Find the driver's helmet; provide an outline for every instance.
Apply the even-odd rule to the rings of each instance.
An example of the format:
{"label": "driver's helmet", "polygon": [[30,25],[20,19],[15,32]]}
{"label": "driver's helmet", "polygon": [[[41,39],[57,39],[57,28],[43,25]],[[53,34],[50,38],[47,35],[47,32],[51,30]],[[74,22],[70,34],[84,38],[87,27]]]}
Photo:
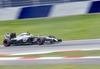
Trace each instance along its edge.
{"label": "driver's helmet", "polygon": [[26,33],[29,35],[31,34],[27,31]]}

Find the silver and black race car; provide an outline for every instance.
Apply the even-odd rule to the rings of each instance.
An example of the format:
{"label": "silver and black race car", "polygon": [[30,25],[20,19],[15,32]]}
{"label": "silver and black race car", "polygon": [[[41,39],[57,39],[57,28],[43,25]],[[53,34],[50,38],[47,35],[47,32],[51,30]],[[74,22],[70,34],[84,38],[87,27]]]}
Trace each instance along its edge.
{"label": "silver and black race car", "polygon": [[59,42],[63,41],[61,39],[57,39],[53,36],[34,36],[28,32],[23,32],[25,33],[20,33],[20,34],[16,36],[16,33],[8,33],[4,35],[3,45],[6,47],[7,47],[11,45],[24,45],[28,44],[31,45],[36,44],[41,45],[45,43],[50,43],[50,44],[58,42]]}

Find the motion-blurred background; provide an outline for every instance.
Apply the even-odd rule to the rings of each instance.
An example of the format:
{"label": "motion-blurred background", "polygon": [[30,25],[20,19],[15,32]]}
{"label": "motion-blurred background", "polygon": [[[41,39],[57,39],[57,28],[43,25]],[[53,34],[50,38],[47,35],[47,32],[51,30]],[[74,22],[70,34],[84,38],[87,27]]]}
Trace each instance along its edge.
{"label": "motion-blurred background", "polygon": [[11,7],[24,6],[35,5],[48,4],[62,3],[68,2],[72,2],[85,1],[91,1],[89,0],[0,0],[0,7],[2,8],[7,7]]}

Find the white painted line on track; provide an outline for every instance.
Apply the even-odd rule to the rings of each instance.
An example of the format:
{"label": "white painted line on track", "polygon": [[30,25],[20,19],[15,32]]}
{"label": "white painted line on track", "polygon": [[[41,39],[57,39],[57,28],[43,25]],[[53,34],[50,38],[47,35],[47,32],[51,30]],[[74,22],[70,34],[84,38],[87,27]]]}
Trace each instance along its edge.
{"label": "white painted line on track", "polygon": [[17,60],[21,58],[22,57],[1,57],[0,60]]}
{"label": "white painted line on track", "polygon": [[62,50],[50,51],[38,52],[33,52],[25,53],[21,53],[9,54],[2,54],[4,53],[0,54],[0,56],[14,56],[23,55],[27,55],[40,54],[44,54],[57,52],[74,52],[87,51],[100,50],[100,48],[92,48],[90,49],[82,49],[70,50]]}
{"label": "white painted line on track", "polygon": [[96,50],[100,50],[100,48],[92,48],[90,49],[83,49],[71,50],[63,50],[51,51],[39,52],[34,52],[26,53],[22,53],[10,54],[11,55],[24,55],[37,54],[44,54],[56,52],[73,52],[86,51],[91,51]]}
{"label": "white painted line on track", "polygon": [[100,56],[65,56],[67,57],[63,56],[65,57],[6,57],[0,58],[0,60],[52,60],[55,59],[53,60],[57,59],[55,60],[60,59],[87,59],[96,58],[100,58]]}

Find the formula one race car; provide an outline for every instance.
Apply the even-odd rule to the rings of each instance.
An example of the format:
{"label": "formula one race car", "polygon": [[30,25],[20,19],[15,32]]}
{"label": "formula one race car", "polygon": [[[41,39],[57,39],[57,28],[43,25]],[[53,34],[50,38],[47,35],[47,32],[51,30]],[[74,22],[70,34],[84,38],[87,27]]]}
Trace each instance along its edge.
{"label": "formula one race car", "polygon": [[34,36],[28,32],[23,32],[25,33],[22,33],[16,36],[16,33],[8,33],[4,35],[4,38],[3,43],[5,47],[7,47],[14,44],[17,45],[23,45],[27,44],[31,45],[36,44],[41,45],[45,43],[50,43],[50,44],[58,42],[59,42],[63,41],[61,39],[57,39],[53,36],[47,36],[49,37],[45,36]]}

